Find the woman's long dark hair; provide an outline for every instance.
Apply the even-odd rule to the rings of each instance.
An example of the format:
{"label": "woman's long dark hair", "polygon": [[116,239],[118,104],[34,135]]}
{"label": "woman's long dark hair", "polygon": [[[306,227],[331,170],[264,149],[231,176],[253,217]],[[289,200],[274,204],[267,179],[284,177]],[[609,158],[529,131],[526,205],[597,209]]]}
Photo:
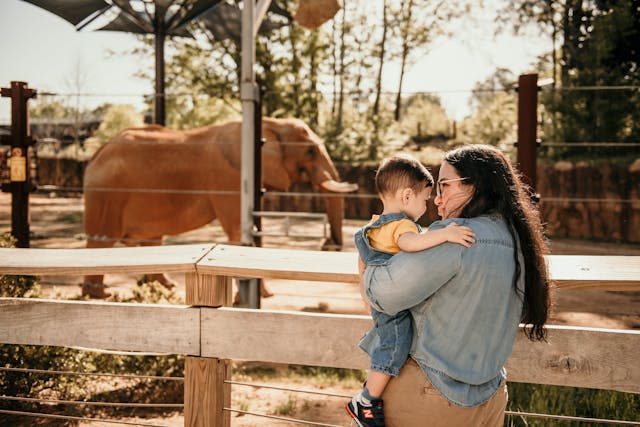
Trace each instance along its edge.
{"label": "woman's long dark hair", "polygon": [[543,340],[546,336],[544,325],[547,320],[550,309],[550,286],[547,267],[543,255],[548,253],[548,248],[543,236],[543,229],[537,208],[533,205],[528,187],[523,184],[510,162],[500,150],[486,145],[470,145],[448,152],[444,160],[453,166],[461,177],[468,178],[462,183],[474,185],[474,192],[470,200],[463,208],[458,216],[468,218],[490,213],[498,213],[507,221],[514,243],[514,257],[516,265],[516,274],[513,282],[517,292],[517,281],[522,269],[518,257],[518,248],[522,251],[524,262],[524,294],[521,320],[525,325],[525,332],[530,340]]}

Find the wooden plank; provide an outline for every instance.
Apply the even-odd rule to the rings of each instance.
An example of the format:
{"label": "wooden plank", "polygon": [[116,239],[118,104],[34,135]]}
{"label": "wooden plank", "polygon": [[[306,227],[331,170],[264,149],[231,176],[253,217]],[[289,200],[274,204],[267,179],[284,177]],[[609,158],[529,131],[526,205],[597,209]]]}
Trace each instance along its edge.
{"label": "wooden plank", "polygon": [[186,304],[193,306],[206,306],[210,307],[231,306],[232,292],[232,278],[228,276],[220,276],[208,274],[192,273],[186,273],[185,287],[186,289]]}
{"label": "wooden plank", "polygon": [[510,381],[540,384],[546,384],[614,390],[640,394],[640,330],[620,330],[549,325],[548,343],[542,342],[531,342],[522,334],[518,334],[512,354],[507,364],[508,377]]}
{"label": "wooden plank", "polygon": [[591,290],[600,289],[625,291],[640,290],[640,256],[599,256],[577,255],[558,255],[547,257],[550,273],[558,288],[565,289],[580,289]]}
{"label": "wooden plank", "polygon": [[306,251],[222,245],[218,245],[197,264],[197,272],[242,277],[276,279],[286,279],[312,281],[347,282],[357,283],[358,279],[357,264],[357,252],[349,252]]}
{"label": "wooden plank", "polygon": [[231,365],[229,360],[195,357],[187,357],[185,364],[184,411],[184,425],[188,427],[230,427],[230,412],[222,409],[231,406],[231,384],[224,382],[231,380]]}
{"label": "wooden plank", "polygon": [[[290,250],[222,245],[217,246],[198,244],[149,247],[94,249],[40,249],[0,248],[0,274],[95,274],[124,273],[135,274],[159,272],[199,272],[205,274],[224,275],[228,276],[357,283],[357,254],[353,252],[331,252]],[[640,256],[551,255],[547,257],[551,277],[560,289],[640,290]]]}
{"label": "wooden plank", "polygon": [[[365,369],[369,366],[367,356],[356,346],[359,340],[372,324],[367,316],[337,315],[224,308],[218,309],[202,308],[202,356],[211,357],[357,369]],[[513,353],[507,364],[509,381],[594,388],[640,393],[640,331],[550,326],[548,342],[530,342],[522,333],[518,334]]]}
{"label": "wooden plank", "polygon": [[[306,251],[219,245],[198,262],[197,271],[239,277],[245,277],[357,283],[358,279],[357,268],[357,254],[353,252],[340,252]],[[550,271],[550,277],[555,281],[558,288],[563,289],[640,290],[640,256],[603,256],[551,255],[546,257]]]}
{"label": "wooden plank", "polygon": [[61,346],[91,348],[109,350],[151,352],[196,355],[200,355],[200,309],[185,306],[95,302],[7,298],[0,298],[0,343]]}
{"label": "wooden plank", "polygon": [[298,364],[314,366],[361,369],[368,367],[368,360],[366,354],[357,348],[357,344],[364,334],[372,325],[371,319],[366,316],[325,314],[247,309],[222,308],[216,309],[202,308],[201,326],[202,330],[202,356],[233,359]]}
{"label": "wooden plank", "polygon": [[210,251],[213,245],[208,244],[195,244],[191,245],[179,245],[80,249],[50,249],[0,248],[0,274],[93,274],[126,273],[134,274],[162,272],[188,272],[195,271],[195,263]]}

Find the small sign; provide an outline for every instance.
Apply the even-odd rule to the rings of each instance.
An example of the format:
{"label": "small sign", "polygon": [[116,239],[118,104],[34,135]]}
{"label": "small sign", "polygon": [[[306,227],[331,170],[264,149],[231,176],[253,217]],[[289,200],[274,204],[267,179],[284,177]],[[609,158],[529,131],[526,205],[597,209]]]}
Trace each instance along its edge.
{"label": "small sign", "polygon": [[13,182],[25,182],[27,174],[26,173],[26,159],[21,148],[13,148],[11,152],[10,165],[10,180]]}

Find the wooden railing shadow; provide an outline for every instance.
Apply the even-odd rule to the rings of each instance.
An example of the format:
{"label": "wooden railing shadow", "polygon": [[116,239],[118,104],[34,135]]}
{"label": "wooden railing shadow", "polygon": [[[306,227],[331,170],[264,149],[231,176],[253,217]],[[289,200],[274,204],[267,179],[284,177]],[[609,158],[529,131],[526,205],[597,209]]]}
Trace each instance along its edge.
{"label": "wooden railing shadow", "polygon": [[[186,426],[230,426],[231,359],[341,368],[367,369],[367,358],[355,345],[372,323],[367,316],[231,308],[231,277],[358,283],[356,253],[300,251],[220,245],[184,245],[136,248],[86,249],[0,249],[0,275],[53,274],[153,273],[160,272],[184,273],[186,280],[186,305],[161,305],[10,298],[0,298],[0,343],[11,344],[81,347],[111,350],[172,353],[186,355],[185,374],[184,417]],[[531,342],[519,333],[507,366],[510,381],[602,389],[640,393],[640,331],[550,325],[548,342]],[[610,256],[558,256],[547,257],[552,278],[559,289],[640,290],[640,257]]]}

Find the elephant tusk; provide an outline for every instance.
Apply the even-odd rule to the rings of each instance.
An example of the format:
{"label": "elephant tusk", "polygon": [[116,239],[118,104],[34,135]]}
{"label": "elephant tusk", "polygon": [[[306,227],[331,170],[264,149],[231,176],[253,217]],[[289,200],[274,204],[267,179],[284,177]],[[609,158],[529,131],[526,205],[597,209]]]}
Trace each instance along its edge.
{"label": "elephant tusk", "polygon": [[358,188],[358,184],[353,183],[339,182],[332,180],[327,180],[320,183],[319,186],[323,189],[330,192],[344,193],[356,191]]}

